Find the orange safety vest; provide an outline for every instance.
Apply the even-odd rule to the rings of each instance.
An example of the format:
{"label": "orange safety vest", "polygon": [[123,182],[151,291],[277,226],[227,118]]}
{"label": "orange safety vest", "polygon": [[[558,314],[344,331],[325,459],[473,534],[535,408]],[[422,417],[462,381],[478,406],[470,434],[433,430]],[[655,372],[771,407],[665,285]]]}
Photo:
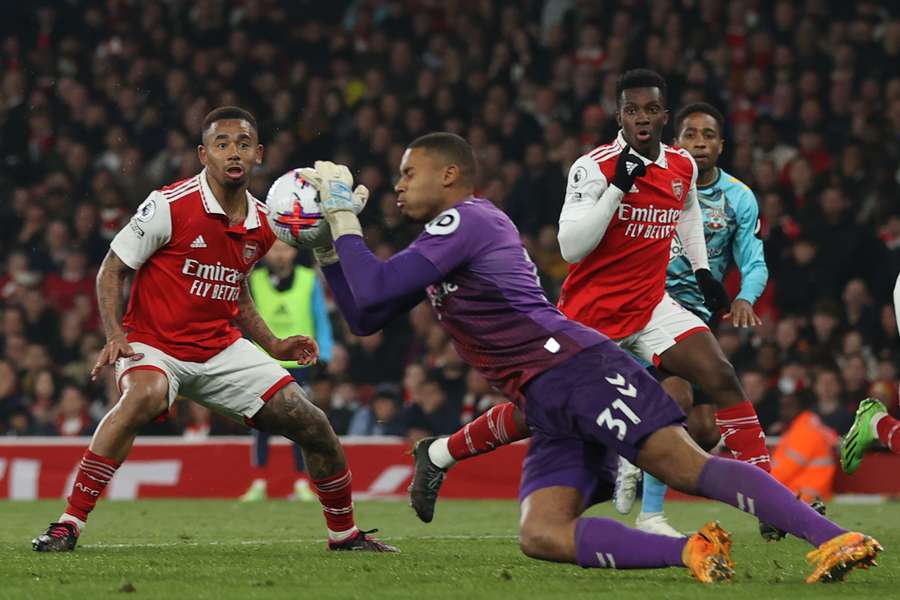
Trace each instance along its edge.
{"label": "orange safety vest", "polygon": [[804,411],[794,419],[776,447],[772,456],[772,476],[794,492],[799,493],[804,501],[809,501],[817,496],[827,501],[832,496],[834,476],[836,472],[835,447],[839,438],[835,431],[821,422],[818,416],[810,411]]}

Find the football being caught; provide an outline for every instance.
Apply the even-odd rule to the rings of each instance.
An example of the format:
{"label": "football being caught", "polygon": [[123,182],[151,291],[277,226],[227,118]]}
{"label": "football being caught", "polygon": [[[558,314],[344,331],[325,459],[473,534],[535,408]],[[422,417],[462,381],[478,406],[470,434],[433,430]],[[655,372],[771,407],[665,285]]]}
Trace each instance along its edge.
{"label": "football being caught", "polygon": [[301,169],[294,169],[279,177],[270,188],[266,201],[269,211],[268,220],[277,238],[293,246],[316,246],[327,245],[330,240],[330,230],[322,215],[318,190],[302,176]]}

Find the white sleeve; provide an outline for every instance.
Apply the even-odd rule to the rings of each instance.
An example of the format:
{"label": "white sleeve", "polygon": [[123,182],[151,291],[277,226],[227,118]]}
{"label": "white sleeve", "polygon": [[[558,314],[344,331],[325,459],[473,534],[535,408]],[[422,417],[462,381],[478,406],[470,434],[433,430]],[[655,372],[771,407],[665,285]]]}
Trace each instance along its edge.
{"label": "white sleeve", "polygon": [[900,276],[899,274],[894,288],[893,295],[894,307],[896,320],[898,328],[898,331],[900,331]]}
{"label": "white sleeve", "polygon": [[111,250],[129,267],[135,270],[139,269],[150,256],[170,241],[172,232],[171,214],[169,202],[160,192],[154,190],[137,209],[135,214],[128,223],[119,231],[110,244]]}
{"label": "white sleeve", "polygon": [[617,187],[610,185],[595,161],[585,154],[573,164],[569,172],[565,199],[559,219],[559,228],[558,239],[562,256],[568,263],[576,263],[589,254],[601,241],[610,222],[624,195]]}
{"label": "white sleeve", "polygon": [[696,182],[698,170],[693,158],[689,157],[693,167],[692,177],[685,204],[676,226],[677,234],[682,245],[683,251],[690,261],[693,271],[709,268],[707,249],[705,241],[703,218],[699,203]]}

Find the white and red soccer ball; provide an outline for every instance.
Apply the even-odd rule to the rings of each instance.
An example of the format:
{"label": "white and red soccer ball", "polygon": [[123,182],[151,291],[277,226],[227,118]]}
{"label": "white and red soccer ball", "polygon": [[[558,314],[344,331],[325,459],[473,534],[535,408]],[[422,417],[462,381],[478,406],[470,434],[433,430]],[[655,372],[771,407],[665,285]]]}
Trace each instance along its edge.
{"label": "white and red soccer ball", "polygon": [[318,246],[327,245],[330,240],[330,230],[323,218],[318,191],[301,173],[300,169],[295,169],[284,174],[275,181],[268,192],[266,202],[269,212],[268,218],[271,227],[279,239],[293,246]]}

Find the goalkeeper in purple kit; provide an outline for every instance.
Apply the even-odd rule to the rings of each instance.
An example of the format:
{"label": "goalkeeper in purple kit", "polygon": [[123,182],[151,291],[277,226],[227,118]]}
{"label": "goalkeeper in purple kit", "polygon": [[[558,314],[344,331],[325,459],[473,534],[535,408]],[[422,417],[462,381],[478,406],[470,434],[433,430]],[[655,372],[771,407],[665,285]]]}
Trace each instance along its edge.
{"label": "goalkeeper in purple kit", "polygon": [[409,247],[385,261],[378,260],[364,243],[359,222],[353,211],[352,176],[346,167],[323,161],[305,172],[320,192],[323,210],[335,244],[314,249],[339,306],[355,335],[371,334],[427,297],[461,357],[522,408],[533,435],[523,466],[520,488],[520,546],[529,557],[596,568],[642,568],[685,567],[701,582],[728,580],[733,576],[730,535],[713,521],[689,537],[674,538],[631,529],[611,519],[582,516],[586,507],[610,499],[618,454],[678,490],[728,503],[811,543],[815,548],[806,556],[814,569],[807,582],[841,580],[853,568],[871,566],[881,547],[872,537],[842,529],[803,503],[761,469],[740,462],[708,455],[689,438],[683,427],[684,413],[640,365],[603,334],[564,317],[543,295],[535,270],[510,219],[490,202],[473,196],[476,163],[470,145],[457,135],[436,132],[417,139],[404,151],[396,190],[401,213],[425,226],[423,231]]}

